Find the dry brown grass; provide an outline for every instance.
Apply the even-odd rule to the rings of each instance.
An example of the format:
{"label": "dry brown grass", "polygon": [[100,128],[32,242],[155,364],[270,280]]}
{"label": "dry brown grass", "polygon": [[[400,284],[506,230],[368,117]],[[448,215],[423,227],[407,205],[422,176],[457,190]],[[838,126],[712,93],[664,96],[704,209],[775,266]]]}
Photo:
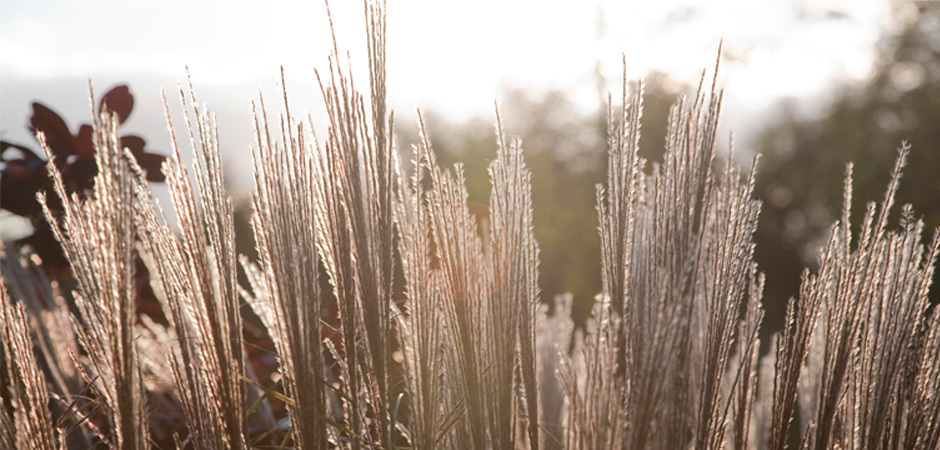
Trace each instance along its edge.
{"label": "dry brown grass", "polygon": [[[747,172],[716,158],[722,93],[713,81],[672,108],[663,163],[649,166],[638,154],[643,83],[624,84],[622,98],[609,108],[609,176],[596,195],[604,283],[585,330],[574,330],[570,297],[554,298],[552,315],[538,298],[539,249],[533,236],[530,178],[521,141],[506,136],[496,113],[497,156],[488,169],[492,188],[488,212],[480,219],[470,212],[462,166],[440,167],[419,112],[419,143],[412,149],[409,174],[400,166],[385,97],[385,6],[366,3],[370,79],[366,93],[357,90],[335,44],[328,71],[318,77],[327,114],[326,131],[317,137],[312,120],[293,117],[286,86],[276,120],[260,96],[255,105],[253,228],[260,259],[240,258],[249,285],[238,286],[232,205],[223,188],[218,130],[213,115],[197,102],[193,87],[179,90],[194,167],[186,169],[167,108],[173,154],[164,167],[179,227],[171,227],[128,151],[119,147],[114,119],[105,113],[95,123],[99,172],[89,199],[67,198],[54,164],[49,165],[66,209],[60,217],[46,209],[73,269],[77,310],[70,314],[59,286],[46,280],[28,249],[5,249],[0,314],[2,381],[0,445],[5,448],[148,448],[154,439],[184,448],[471,448],[476,449],[551,448],[784,448],[798,436],[804,448],[937,448],[940,432],[940,321],[926,300],[940,239],[922,243],[923,225],[903,206],[899,230],[887,228],[908,146],[903,146],[882,206],[871,205],[854,240],[846,208],[821,253],[819,270],[805,273],[799,297],[790,302],[787,325],[763,358],[758,354],[763,279],[753,260],[753,238],[761,204],[752,197],[757,163]],[[281,381],[262,387],[246,363],[241,308],[255,310],[274,342]],[[151,284],[170,322],[167,327],[137,316],[133,272],[138,255],[147,265]],[[268,403],[274,397],[286,403],[288,422],[276,425]],[[329,298],[335,298],[338,318],[327,317]],[[851,169],[846,179],[846,206],[851,200]],[[396,270],[403,278],[402,292],[394,292]],[[404,379],[399,387],[391,382],[397,369]]]}

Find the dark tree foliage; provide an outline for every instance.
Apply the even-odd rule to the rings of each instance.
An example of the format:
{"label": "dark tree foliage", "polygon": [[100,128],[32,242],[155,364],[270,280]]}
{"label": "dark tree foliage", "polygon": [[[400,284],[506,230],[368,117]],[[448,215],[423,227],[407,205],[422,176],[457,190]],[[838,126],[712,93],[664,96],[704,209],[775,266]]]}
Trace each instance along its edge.
{"label": "dark tree foliage", "polygon": [[842,200],[842,177],[833,175],[843,173],[846,163],[854,162],[854,199],[852,223],[859,224],[866,202],[883,196],[883,189],[890,175],[889,169],[903,140],[913,146],[897,198],[898,204],[910,203],[923,217],[927,231],[940,224],[940,127],[935,126],[940,122],[940,3],[920,2],[916,14],[896,14],[900,19],[894,31],[887,32],[880,40],[875,68],[870,79],[864,83],[840,86],[819,117],[805,119],[785,105],[782,115],[755,141],[754,150],[762,155],[756,193],[765,201],[757,235],[757,261],[767,276],[765,303],[770,328],[780,328],[787,299],[796,294],[803,264],[817,264],[810,258],[825,241],[829,224],[838,217]]}

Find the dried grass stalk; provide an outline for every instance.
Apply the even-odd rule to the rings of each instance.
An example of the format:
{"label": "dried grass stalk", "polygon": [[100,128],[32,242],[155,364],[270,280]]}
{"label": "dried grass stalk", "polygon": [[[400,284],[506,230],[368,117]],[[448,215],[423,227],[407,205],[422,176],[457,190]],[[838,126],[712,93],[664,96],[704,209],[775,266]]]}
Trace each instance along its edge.
{"label": "dried grass stalk", "polygon": [[149,448],[150,444],[144,411],[144,392],[134,328],[136,313],[134,282],[135,267],[134,184],[128,181],[135,177],[128,154],[122,149],[117,131],[118,119],[105,110],[94,122],[95,159],[99,171],[94,180],[94,188],[88,200],[82,201],[75,195],[69,196],[54,161],[53,153],[40,133],[40,142],[47,156],[57,195],[63,200],[64,213],[61,218],[48,207],[44,195],[39,198],[47,218],[70,263],[79,288],[74,294],[81,319],[74,323],[81,344],[88,353],[97,379],[95,387],[109,411],[111,430],[110,442],[117,448],[136,449]]}
{"label": "dried grass stalk", "polygon": [[[29,325],[23,302],[15,304],[5,285],[7,281],[4,277],[0,290],[0,348],[0,367],[3,390],[0,394],[0,447],[36,450],[64,447],[64,440],[60,442],[57,439],[60,435],[54,428],[50,411],[49,395],[45,376],[41,370],[33,349],[33,343],[30,338]],[[5,252],[0,246],[0,251]]]}
{"label": "dried grass stalk", "polygon": [[429,208],[426,202],[426,190],[423,186],[424,173],[435,168],[433,151],[423,123],[419,121],[420,143],[414,147],[411,174],[408,187],[401,186],[396,205],[396,223],[400,238],[398,244],[405,284],[406,308],[395,313],[400,346],[403,352],[406,387],[411,414],[407,429],[409,441],[415,448],[437,448],[446,443],[454,424],[460,417],[462,409],[454,397],[451,384],[459,378],[447,371],[447,337],[453,330],[445,315],[442,287],[442,272],[436,267],[435,248],[436,242],[432,240]]}
{"label": "dried grass stalk", "polygon": [[315,220],[315,148],[310,142],[314,139],[302,125],[291,118],[284,87],[284,113],[280,118],[280,140],[271,137],[262,99],[256,114],[256,147],[253,152],[256,188],[253,199],[255,213],[252,222],[260,257],[261,301],[253,304],[260,315],[265,318],[277,350],[286,393],[293,400],[288,407],[293,432],[291,436],[297,448],[318,449],[327,448],[326,423],[323,419],[327,416],[324,364],[320,341],[321,331],[321,299],[319,273],[320,263],[316,248],[316,236],[310,226]]}
{"label": "dried grass stalk", "polygon": [[937,421],[937,398],[926,402],[917,393],[931,384],[922,385],[921,371],[929,370],[931,354],[937,351],[937,341],[931,341],[928,293],[940,244],[939,231],[926,249],[921,240],[923,223],[916,219],[909,205],[902,208],[900,230],[888,231],[887,222],[910,146],[905,143],[901,147],[884,200],[878,208],[869,203],[854,249],[850,232],[851,166],[847,172],[845,204],[841,223],[834,227],[831,240],[809,294],[820,297],[825,304],[823,320],[824,347],[814,419],[808,424],[804,439],[805,446],[820,449],[834,445],[873,448],[928,448],[939,440],[934,427],[924,427],[925,420]]}
{"label": "dried grass stalk", "polygon": [[[163,167],[183,236],[177,238],[146,186],[137,184],[137,193],[141,204],[137,216],[142,247],[154,264],[150,272],[166,299],[168,314],[178,345],[172,349],[170,363],[191,434],[185,441],[200,449],[225,448],[243,448],[247,446],[245,411],[244,359],[242,344],[242,323],[237,285],[232,204],[224,192],[217,125],[214,116],[196,102],[195,92],[190,83],[189,95],[193,110],[185,115],[190,142],[195,155],[193,164],[198,191],[193,187],[187,170],[183,167],[175,132],[164,95],[164,105],[171,136],[173,154]],[[180,98],[185,110],[188,102],[181,86]]]}
{"label": "dried grass stalk", "polygon": [[[700,89],[694,100],[677,104],[671,111],[663,165],[655,165],[649,175],[644,170],[645,162],[638,156],[639,122],[642,112],[642,83],[629,98],[625,81],[622,111],[609,119],[609,168],[606,188],[598,188],[598,197],[604,293],[609,297],[610,312],[604,312],[588,342],[592,352],[584,355],[589,370],[611,371],[611,378],[597,378],[603,389],[591,386],[592,395],[620,394],[622,409],[613,415],[607,406],[597,410],[592,418],[588,409],[581,410],[580,426],[587,435],[569,438],[575,442],[596,439],[609,431],[584,429],[591,424],[603,424],[621,416],[624,448],[718,448],[725,445],[728,423],[735,420],[736,442],[741,445],[746,428],[752,373],[742,365],[752,361],[760,319],[759,290],[754,288],[752,236],[756,226],[760,203],[752,199],[755,170],[742,182],[742,174],[730,163],[717,175],[714,167],[716,134],[722,95],[713,82],[710,92]],[[613,361],[598,351],[608,346],[605,335],[614,340]],[[603,405],[606,400],[580,398],[577,403]],[[743,355],[731,362],[729,355],[737,343]],[[741,310],[749,311],[745,326],[737,326]],[[732,401],[738,397],[738,418],[733,417]]]}
{"label": "dried grass stalk", "polygon": [[[339,65],[340,55],[335,42],[326,79],[317,74],[326,107],[329,125],[325,143],[317,152],[315,181],[317,246],[338,300],[343,340],[343,356],[349,376],[348,394],[350,410],[346,414],[351,430],[370,445],[376,443],[388,448],[392,434],[388,404],[388,374],[394,227],[393,218],[394,172],[392,140],[387,135],[392,126],[392,119],[385,109],[385,6],[365,2],[366,14],[371,98],[366,98],[356,90],[351,77]],[[371,104],[371,115],[366,113],[367,103]]]}
{"label": "dried grass stalk", "polygon": [[[405,273],[414,312],[405,325],[404,335],[418,346],[410,349],[406,340],[406,351],[421,350],[412,355],[435,354],[438,344],[455,350],[443,360],[450,397],[442,409],[424,412],[435,415],[433,423],[446,425],[445,431],[457,420],[454,439],[475,448],[513,448],[525,441],[529,447],[538,448],[541,444],[535,335],[538,298],[537,278],[538,248],[533,237],[529,173],[523,161],[521,144],[517,139],[507,144],[497,120],[498,153],[489,170],[493,190],[483,238],[478,232],[478,224],[468,208],[466,190],[461,166],[455,167],[455,175],[445,171],[435,162],[423,123],[418,120],[423,142],[416,148],[415,165],[409,203],[399,206],[403,235],[401,254],[405,259]],[[520,417],[525,417],[526,437],[517,436],[515,429]],[[441,323],[431,322],[439,316],[445,333],[439,337],[434,334]],[[440,431],[429,433],[425,430],[426,438],[439,439]],[[414,341],[415,336],[426,336],[424,342]],[[522,383],[516,386],[516,370]],[[453,416],[456,407],[462,412]]]}
{"label": "dried grass stalk", "polygon": [[[462,166],[444,170],[437,162],[421,116],[410,178],[402,177],[391,135],[392,117],[385,103],[385,6],[365,2],[370,78],[368,95],[358,92],[334,42],[328,75],[318,78],[329,119],[323,143],[318,142],[311,123],[292,118],[284,87],[283,113],[271,127],[262,98],[255,109],[253,226],[261,261],[242,260],[251,290],[237,286],[232,206],[223,189],[218,131],[214,117],[196,102],[193,88],[180,93],[195,159],[193,178],[183,166],[173,124],[169,122],[173,154],[164,167],[181,234],[172,229],[129,152],[119,146],[116,118],[104,113],[94,123],[98,175],[87,201],[68,196],[44,138],[40,137],[65,212],[57,214],[41,201],[78,279],[77,314],[67,328],[63,301],[23,254],[3,255],[3,288],[0,292],[0,445],[4,447],[42,448],[93,443],[94,434],[112,448],[148,448],[150,435],[168,427],[166,416],[145,414],[145,405],[170,409],[178,402],[190,434],[179,437],[179,447],[202,449],[251,447],[250,413],[264,429],[274,426],[266,407],[248,407],[240,297],[253,306],[275,341],[291,427],[282,442],[300,448],[395,448],[403,436],[413,448],[768,448],[781,449],[799,435],[803,448],[938,448],[940,431],[940,315],[929,308],[928,292],[940,246],[940,230],[928,245],[921,241],[923,226],[908,206],[901,208],[900,230],[886,228],[908,148],[903,146],[881,207],[869,205],[854,243],[850,224],[851,166],[847,172],[842,219],[834,225],[816,272],[805,272],[799,296],[789,303],[786,328],[773,339],[769,356],[758,358],[763,280],[753,261],[753,239],[761,203],[753,199],[755,167],[746,174],[735,168],[733,150],[725,165],[716,164],[716,137],[722,94],[715,83],[671,108],[664,161],[649,168],[638,152],[643,87],[624,84],[621,110],[608,114],[609,162],[606,184],[597,191],[603,286],[584,331],[574,332],[569,297],[557,298],[552,316],[538,302],[539,248],[533,236],[530,176],[519,140],[505,138],[497,112],[497,156],[488,169],[493,191],[485,218],[471,214]],[[136,253],[144,259],[171,326],[167,330],[136,314],[133,279]],[[320,280],[322,266],[338,304],[338,336],[327,336]],[[404,404],[390,401],[393,337],[402,352]],[[400,261],[406,301],[400,306],[392,302],[395,258]],[[50,407],[50,397],[66,406]]]}

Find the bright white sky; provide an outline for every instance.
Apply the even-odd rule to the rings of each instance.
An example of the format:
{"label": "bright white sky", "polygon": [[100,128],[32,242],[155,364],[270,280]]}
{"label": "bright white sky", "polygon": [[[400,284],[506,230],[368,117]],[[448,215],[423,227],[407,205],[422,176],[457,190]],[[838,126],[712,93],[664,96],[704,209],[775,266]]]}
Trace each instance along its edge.
{"label": "bright white sky", "polygon": [[[388,80],[390,100],[400,120],[410,120],[416,107],[433,109],[457,121],[474,114],[490,115],[502,85],[520,86],[536,90],[562,87],[587,108],[597,106],[593,69],[599,63],[615,93],[619,86],[622,53],[626,56],[628,76],[636,78],[653,69],[667,72],[680,82],[696,83],[702,68],[713,68],[719,40],[725,39],[721,83],[726,87],[725,125],[744,137],[762,117],[770,117],[776,100],[788,97],[811,99],[814,105],[836,79],[862,79],[868,74],[876,38],[899,14],[886,0],[720,0],[590,1],[482,0],[464,1],[388,0]],[[87,79],[91,77],[99,94],[116,83],[128,82],[137,100],[135,111],[123,129],[150,138],[150,148],[167,151],[167,134],[159,101],[160,86],[172,91],[188,64],[201,98],[219,114],[223,144],[227,144],[236,177],[248,175],[249,103],[259,87],[274,95],[279,64],[286,66],[294,110],[320,109],[312,68],[324,68],[330,44],[324,2],[243,1],[132,1],[0,0],[0,129],[4,139],[29,144],[33,142],[25,128],[32,100],[39,100],[61,113],[73,129],[88,118]],[[349,49],[354,65],[365,62],[361,1],[333,1],[333,16],[342,48]]]}

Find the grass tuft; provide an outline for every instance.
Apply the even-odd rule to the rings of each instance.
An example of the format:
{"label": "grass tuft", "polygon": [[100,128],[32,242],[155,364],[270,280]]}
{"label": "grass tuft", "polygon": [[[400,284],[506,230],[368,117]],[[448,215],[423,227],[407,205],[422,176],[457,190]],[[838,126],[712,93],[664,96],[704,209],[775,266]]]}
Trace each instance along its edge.
{"label": "grass tuft", "polygon": [[[30,249],[2,249],[0,303],[0,448],[341,448],[598,449],[605,448],[783,449],[797,441],[804,448],[938,448],[940,435],[940,318],[927,299],[940,247],[940,230],[930,242],[922,242],[923,226],[909,206],[901,206],[899,227],[889,229],[895,195],[910,147],[903,143],[883,201],[869,206],[856,236],[851,230],[852,167],[846,171],[844,211],[820,253],[819,270],[804,273],[800,294],[789,303],[786,327],[770,340],[770,354],[760,355],[764,279],[754,261],[754,235],[761,205],[753,196],[758,161],[745,171],[734,165],[733,138],[727,160],[718,159],[718,126],[723,94],[714,78],[671,108],[663,163],[651,164],[639,155],[644,84],[624,82],[622,96],[608,108],[608,176],[596,195],[603,285],[584,330],[573,327],[570,295],[543,302],[538,288],[539,246],[534,238],[531,179],[522,142],[505,133],[496,110],[496,157],[487,168],[492,189],[487,212],[471,213],[463,167],[439,165],[420,111],[418,143],[411,150],[409,172],[400,163],[386,98],[384,4],[365,4],[369,82],[360,92],[334,44],[327,71],[316,74],[326,108],[326,130],[318,136],[311,119],[294,117],[282,68],[280,110],[272,115],[260,93],[252,108],[254,118],[252,224],[258,260],[236,254],[232,203],[224,191],[218,123],[189,84],[179,92],[193,163],[186,167],[164,94],[173,155],[162,165],[178,222],[172,227],[130,151],[119,144],[116,116],[106,111],[93,123],[98,174],[87,197],[69,196],[45,139],[40,135],[63,212],[43,207],[70,264],[75,285],[48,280]],[[258,315],[275,352],[277,373],[258,377],[245,346],[243,308]],[[146,267],[153,294],[167,318],[165,325],[137,312],[141,267]],[[248,285],[237,284],[240,264]]]}

